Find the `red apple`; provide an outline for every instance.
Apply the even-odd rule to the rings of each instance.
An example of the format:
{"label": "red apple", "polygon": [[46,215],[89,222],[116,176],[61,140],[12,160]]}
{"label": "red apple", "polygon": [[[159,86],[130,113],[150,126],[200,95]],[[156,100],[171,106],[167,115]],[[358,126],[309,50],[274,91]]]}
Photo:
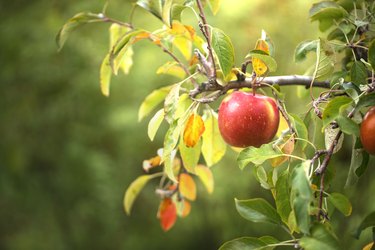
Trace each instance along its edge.
{"label": "red apple", "polygon": [[364,149],[370,154],[371,154],[375,155],[375,107],[371,107],[368,111],[364,117],[360,129],[360,138]]}
{"label": "red apple", "polygon": [[224,99],[219,107],[218,118],[219,130],[224,140],[230,145],[242,148],[252,146],[259,147],[263,144],[268,143],[272,140],[276,133],[279,125],[279,112],[275,100],[269,97],[261,95],[239,91],[235,91]]}

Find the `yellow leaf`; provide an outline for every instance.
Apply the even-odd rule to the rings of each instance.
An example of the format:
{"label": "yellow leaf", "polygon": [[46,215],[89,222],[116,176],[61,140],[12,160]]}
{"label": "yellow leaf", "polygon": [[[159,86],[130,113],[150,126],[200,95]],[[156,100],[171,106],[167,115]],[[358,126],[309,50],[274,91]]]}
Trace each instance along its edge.
{"label": "yellow leaf", "polygon": [[159,74],[168,74],[176,77],[180,79],[184,79],[186,75],[185,71],[175,62],[168,62],[158,68],[156,73]]}
{"label": "yellow leaf", "polygon": [[194,201],[196,198],[196,185],[193,179],[189,174],[183,173],[179,175],[179,190],[182,196],[189,200]]}
{"label": "yellow leaf", "polygon": [[189,118],[185,126],[183,137],[184,142],[187,147],[193,147],[197,144],[205,130],[205,128],[203,120],[200,116],[196,114],[192,114]]}
{"label": "yellow leaf", "polygon": [[152,168],[159,166],[161,163],[161,158],[160,156],[156,156],[156,157],[151,158],[148,160],[144,160],[143,163],[143,170],[144,168],[145,172],[147,172]]}
{"label": "yellow leaf", "polygon": [[[265,74],[268,70],[267,66],[266,65],[261,59],[255,58],[253,56],[252,61],[253,70],[255,71],[255,72],[257,76],[261,76]],[[267,54],[269,55],[269,47],[266,41],[262,38],[263,39],[258,39],[257,44],[256,42],[255,50],[259,50],[263,51]]]}
{"label": "yellow leaf", "polygon": [[179,216],[183,218],[187,217],[190,213],[191,209],[191,204],[187,200],[183,200],[178,203],[178,205],[180,210],[178,212]]}
{"label": "yellow leaf", "polygon": [[283,115],[282,116],[280,112],[279,116],[280,118],[278,130],[276,134],[277,138],[278,136],[279,138],[283,131],[285,131],[287,129],[289,129],[288,124]]}
{"label": "yellow leaf", "polygon": [[363,250],[371,250],[374,245],[374,242],[372,242],[363,247]]}
{"label": "yellow leaf", "polygon": [[197,176],[198,176],[206,188],[208,192],[209,193],[211,194],[213,192],[214,188],[214,181],[213,176],[211,170],[207,167],[202,165],[198,165],[197,167],[196,165],[195,172]]}

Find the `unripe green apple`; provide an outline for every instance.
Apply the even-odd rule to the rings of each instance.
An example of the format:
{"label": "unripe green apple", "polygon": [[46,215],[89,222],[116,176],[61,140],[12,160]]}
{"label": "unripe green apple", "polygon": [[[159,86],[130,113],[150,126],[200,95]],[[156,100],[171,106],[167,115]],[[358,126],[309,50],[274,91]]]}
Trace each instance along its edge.
{"label": "unripe green apple", "polygon": [[272,140],[276,133],[279,125],[279,112],[275,100],[269,97],[262,95],[239,91],[235,91],[226,97],[222,102],[219,108],[218,117],[219,130],[224,140],[230,145],[242,148],[252,146],[259,147],[263,144],[268,143]]}
{"label": "unripe green apple", "polygon": [[375,155],[375,107],[371,107],[368,111],[364,117],[360,129],[360,138],[364,149],[370,154],[371,154]]}

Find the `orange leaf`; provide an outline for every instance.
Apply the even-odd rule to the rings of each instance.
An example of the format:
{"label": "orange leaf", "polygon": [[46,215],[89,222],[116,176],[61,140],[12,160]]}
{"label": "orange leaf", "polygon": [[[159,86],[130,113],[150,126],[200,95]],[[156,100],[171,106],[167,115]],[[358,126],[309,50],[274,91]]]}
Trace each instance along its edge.
{"label": "orange leaf", "polygon": [[167,231],[173,227],[177,218],[177,211],[176,206],[173,202],[171,198],[165,198],[160,204],[158,214],[158,218],[160,219],[160,223],[163,230],[166,231]]}
{"label": "orange leaf", "polygon": [[204,122],[200,115],[192,114],[189,118],[185,126],[183,137],[184,142],[187,147],[194,147],[200,139],[200,138],[205,130]]}
{"label": "orange leaf", "polygon": [[150,35],[152,35],[148,32],[142,32],[140,33],[134,37],[133,42],[134,43],[135,43],[141,40],[150,38]]}
{"label": "orange leaf", "polygon": [[179,175],[179,190],[182,196],[190,200],[194,201],[196,198],[196,185],[193,179],[189,174],[183,173]]}
{"label": "orange leaf", "polygon": [[198,165],[197,167],[196,165],[195,172],[196,174],[200,179],[206,188],[208,192],[208,193],[212,193],[214,188],[214,181],[213,176],[211,170],[207,167],[203,165]]}
{"label": "orange leaf", "polygon": [[189,202],[185,200],[183,202],[183,209],[181,215],[182,218],[187,217],[190,213],[191,209],[191,205],[190,202]]}
{"label": "orange leaf", "polygon": [[156,157],[151,158],[148,160],[144,160],[143,163],[143,170],[144,168],[145,172],[147,172],[152,168],[159,166],[161,163],[161,158],[160,156],[156,156]]}

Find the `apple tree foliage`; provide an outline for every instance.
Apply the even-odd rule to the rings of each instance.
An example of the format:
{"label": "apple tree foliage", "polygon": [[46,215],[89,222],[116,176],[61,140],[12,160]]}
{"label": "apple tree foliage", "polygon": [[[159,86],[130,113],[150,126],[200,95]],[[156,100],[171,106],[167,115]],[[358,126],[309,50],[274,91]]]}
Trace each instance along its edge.
{"label": "apple tree foliage", "polygon": [[[236,209],[243,218],[255,223],[269,223],[277,225],[289,233],[291,239],[281,240],[271,236],[238,238],[223,244],[220,249],[272,249],[278,246],[288,246],[306,249],[340,249],[338,239],[331,227],[330,215],[335,208],[345,216],[351,216],[352,207],[348,198],[342,193],[329,192],[330,183],[335,176],[334,166],[330,162],[332,156],[341,149],[344,138],[352,143],[351,161],[345,186],[354,185],[367,169],[370,155],[362,148],[359,138],[359,127],[365,111],[371,106],[375,106],[375,3],[371,1],[324,1],[313,4],[309,12],[310,21],[317,22],[325,37],[301,42],[295,50],[295,62],[303,61],[309,53],[315,54],[316,61],[304,76],[268,76],[277,70],[277,63],[273,56],[274,48],[269,36],[264,32],[243,61],[242,65],[236,67],[233,43],[224,31],[208,24],[205,11],[214,16],[220,9],[221,0],[135,0],[129,21],[116,20],[106,15],[106,5],[101,13],[82,12],[75,15],[63,26],[57,36],[58,48],[62,48],[70,33],[80,25],[100,22],[109,24],[109,49],[102,62],[100,69],[100,83],[102,94],[109,97],[111,77],[121,72],[128,74],[133,64],[133,45],[140,42],[149,42],[160,48],[160,53],[166,53],[171,59],[158,68],[157,73],[175,76],[176,81],[153,91],[144,100],[139,109],[139,122],[149,115],[148,136],[152,142],[162,122],[168,125],[161,148],[153,157],[143,162],[144,174],[132,182],[125,193],[124,206],[126,213],[130,214],[133,203],[145,185],[152,179],[161,179],[155,193],[160,199],[158,215],[162,229],[166,231],[172,228],[177,218],[187,216],[196,197],[196,180],[200,178],[209,193],[213,192],[214,180],[210,168],[220,161],[228,149],[218,130],[217,112],[212,106],[221,97],[232,91],[247,90],[262,92],[267,89],[276,100],[282,119],[276,138],[271,142],[258,147],[249,147],[239,151],[237,162],[240,169],[252,168],[261,187],[271,192],[274,200],[272,204],[261,198],[251,198],[247,200],[235,200]],[[288,112],[284,104],[283,85],[303,85],[311,99],[310,107],[302,116]],[[160,29],[149,31],[133,25],[132,15],[146,15],[145,11],[160,20]],[[372,228],[375,237],[375,212],[363,217],[363,221],[358,227],[356,238],[367,228]],[[196,15],[196,24],[186,24],[180,18],[183,11],[190,11]],[[325,137],[325,147],[319,148],[314,144],[315,138],[320,136]]]}

